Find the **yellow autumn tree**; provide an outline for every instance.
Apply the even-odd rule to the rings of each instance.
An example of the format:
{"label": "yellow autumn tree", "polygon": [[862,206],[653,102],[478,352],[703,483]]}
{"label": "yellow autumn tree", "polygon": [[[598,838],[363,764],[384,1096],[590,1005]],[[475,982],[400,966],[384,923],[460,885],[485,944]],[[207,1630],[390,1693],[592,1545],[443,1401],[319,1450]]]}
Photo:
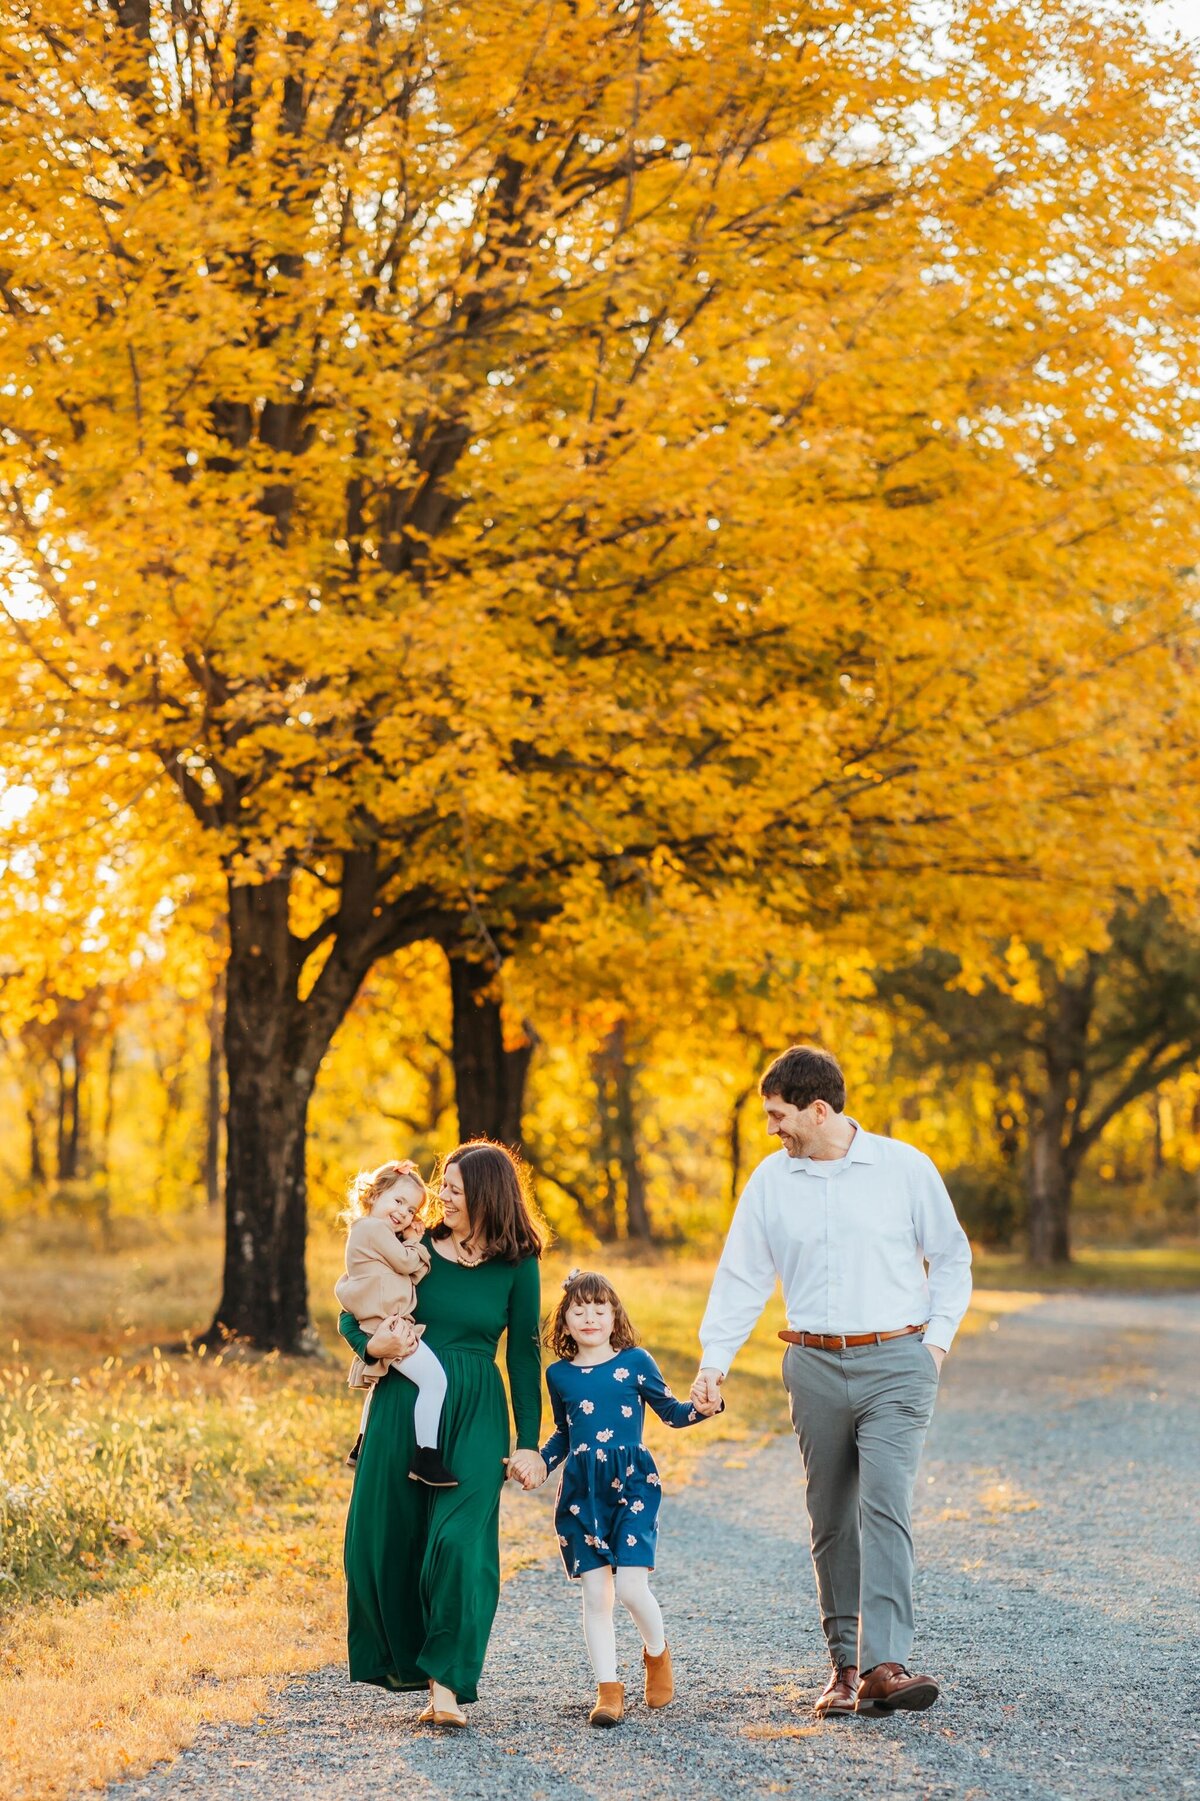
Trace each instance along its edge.
{"label": "yellow autumn tree", "polygon": [[[35,783],[5,791],[9,843],[0,845],[0,1055],[8,1081],[20,1093],[26,1126],[24,1158],[11,1172],[11,1189],[25,1201],[53,1188],[61,1203],[94,1215],[107,1232],[114,1188],[146,1205],[176,1204],[180,1196],[213,1181],[220,1133],[219,1070],[208,1042],[224,956],[218,871],[205,865],[199,834],[181,820],[166,788],[139,795],[140,817],[114,805],[114,787],[104,754],[78,764],[61,747]],[[193,1091],[205,1106],[190,1118]]]}
{"label": "yellow autumn tree", "polygon": [[830,916],[863,900],[969,906],[993,884],[1047,875],[1091,918],[1083,874],[1160,865],[1169,785],[1191,779],[1187,687],[1196,531],[1187,460],[1197,421],[1192,63],[1119,8],[971,0],[940,23],[904,0],[860,10],[820,0],[587,0],[520,11],[499,0],[436,0],[403,9],[368,0],[5,0],[0,31],[4,158],[0,477],[13,579],[3,674],[16,699],[5,772],[100,746],[117,787],[169,780],[227,881],[228,1235],[218,1328],[293,1350],[310,1343],[304,1272],[306,1110],[320,1060],[370,968],[394,949],[432,938],[470,966],[557,910],[562,881],[740,883],[770,917]]}

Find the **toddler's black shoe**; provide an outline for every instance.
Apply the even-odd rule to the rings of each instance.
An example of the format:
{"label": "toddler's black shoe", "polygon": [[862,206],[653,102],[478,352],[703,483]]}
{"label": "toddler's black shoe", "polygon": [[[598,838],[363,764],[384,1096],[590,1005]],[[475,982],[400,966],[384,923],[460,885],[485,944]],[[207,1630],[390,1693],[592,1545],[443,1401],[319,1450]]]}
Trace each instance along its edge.
{"label": "toddler's black shoe", "polygon": [[408,1474],[410,1479],[435,1488],[450,1488],[458,1485],[458,1481],[445,1465],[436,1449],[427,1447],[418,1447]]}
{"label": "toddler's black shoe", "polygon": [[351,1450],[345,1459],[345,1465],[354,1469],[358,1461],[363,1441],[363,1436],[360,1432]]}

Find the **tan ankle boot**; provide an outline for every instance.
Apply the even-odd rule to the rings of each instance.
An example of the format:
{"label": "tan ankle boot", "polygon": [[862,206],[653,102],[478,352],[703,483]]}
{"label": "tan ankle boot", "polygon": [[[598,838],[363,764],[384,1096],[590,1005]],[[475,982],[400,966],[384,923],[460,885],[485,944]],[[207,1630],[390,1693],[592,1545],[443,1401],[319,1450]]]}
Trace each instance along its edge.
{"label": "tan ankle boot", "polygon": [[664,1645],[663,1652],[653,1656],[644,1649],[643,1656],[645,1667],[645,1703],[650,1708],[663,1708],[673,1700],[675,1691],[672,1664],[669,1649]]}
{"label": "tan ankle boot", "polygon": [[624,1712],[624,1685],[619,1682],[599,1682],[597,1690],[597,1699],[589,1717],[589,1724],[594,1727],[613,1727],[622,1721]]}

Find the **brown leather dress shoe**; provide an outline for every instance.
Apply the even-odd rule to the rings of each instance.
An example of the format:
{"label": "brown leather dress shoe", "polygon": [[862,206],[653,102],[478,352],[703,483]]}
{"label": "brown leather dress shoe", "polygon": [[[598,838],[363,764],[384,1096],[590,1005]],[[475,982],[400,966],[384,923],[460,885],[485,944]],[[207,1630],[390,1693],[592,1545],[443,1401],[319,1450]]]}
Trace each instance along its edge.
{"label": "brown leather dress shoe", "polygon": [[842,1665],[835,1668],[826,1686],[814,1705],[814,1713],[818,1718],[835,1717],[848,1717],[854,1713],[856,1696],[858,1688],[858,1672],[855,1666]]}
{"label": "brown leather dress shoe", "polygon": [[933,1705],[940,1694],[937,1682],[929,1676],[910,1674],[903,1665],[893,1662],[879,1664],[863,1674],[859,1681],[855,1710],[857,1714],[869,1716],[885,1715],[898,1711],[922,1711]]}

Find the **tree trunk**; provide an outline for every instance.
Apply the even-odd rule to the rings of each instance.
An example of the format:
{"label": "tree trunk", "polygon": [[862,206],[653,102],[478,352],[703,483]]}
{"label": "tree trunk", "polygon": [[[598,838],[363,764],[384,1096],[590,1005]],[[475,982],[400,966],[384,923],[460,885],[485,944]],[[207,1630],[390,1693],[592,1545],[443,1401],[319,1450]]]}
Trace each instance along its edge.
{"label": "tree trunk", "polygon": [[210,1208],[215,1208],[220,1198],[221,1135],[223,1122],[221,1100],[222,1063],[221,1050],[222,1002],[223,981],[219,976],[214,985],[209,1012],[209,1053],[207,1063],[204,1166],[203,1177],[206,1201]]}
{"label": "tree trunk", "polygon": [[1061,1141],[1061,1124],[1048,1116],[1038,1122],[1031,1134],[1029,1184],[1029,1249],[1031,1261],[1039,1265],[1064,1264],[1070,1262],[1070,1207],[1076,1170]]}
{"label": "tree trunk", "polygon": [[627,1232],[631,1239],[649,1241],[653,1234],[647,1207],[645,1177],[638,1131],[635,1087],[636,1071],[629,1058],[624,1021],[614,1029],[613,1040],[616,1105],[616,1140],[625,1193]]}
{"label": "tree trunk", "polygon": [[[379,904],[376,851],[372,848],[342,853],[342,877],[336,910],[304,939],[290,931],[288,875],[255,885],[229,884],[224,1050],[227,1085],[226,1146],[226,1231],[222,1297],[205,1342],[219,1343],[232,1334],[258,1348],[308,1355],[320,1348],[309,1316],[305,1262],[307,1224],[305,1143],[308,1106],[320,1065],[366,974],[378,959],[423,938],[444,942],[448,917],[434,906],[387,910]],[[302,979],[310,957],[325,955],[318,976],[300,999]]]}
{"label": "tree trunk", "polygon": [[46,1173],[41,1147],[40,1124],[36,1107],[33,1101],[28,1101],[26,1111],[26,1117],[28,1129],[30,1184],[36,1191],[45,1187]]}
{"label": "tree trunk", "polygon": [[106,1187],[110,1179],[111,1149],[112,1132],[115,1115],[115,1087],[119,1064],[119,1040],[117,1031],[114,1026],[109,1045],[109,1051],[105,1070],[103,1111],[100,1122],[99,1155],[99,1169]]}
{"label": "tree trunk", "polygon": [[1026,1094],[1029,1119],[1028,1224],[1030,1260],[1039,1265],[1065,1264],[1070,1261],[1070,1205],[1084,1149],[1080,1134],[1080,1109],[1088,1090],[1089,1029],[1094,1008],[1099,964],[1096,955],[1089,955],[1077,971],[1056,977],[1039,1047],[1041,1070],[1040,1092]]}
{"label": "tree trunk", "polygon": [[731,1215],[736,1206],[741,1193],[742,1155],[742,1114],[745,1103],[755,1090],[756,1084],[751,1084],[738,1091],[730,1108],[728,1131],[729,1179],[729,1207]]}
{"label": "tree trunk", "polygon": [[231,884],[224,1045],[228,1084],[225,1251],[221,1302],[205,1340],[217,1344],[232,1335],[262,1349],[309,1355],[318,1347],[309,1313],[305,1259],[307,1224],[305,1165],[306,1116],[316,1070],[300,1063],[296,978],[288,929],[288,882],[280,879],[249,888]]}
{"label": "tree trunk", "polygon": [[626,1237],[646,1241],[654,1237],[647,1207],[645,1177],[641,1160],[634,1086],[635,1071],[628,1058],[624,1021],[612,1029],[596,1060],[597,1087],[601,1121],[602,1163],[608,1173],[610,1206],[619,1193],[624,1202]]}
{"label": "tree trunk", "polygon": [[521,1142],[526,1079],[535,1044],[534,1035],[527,1028],[525,1042],[515,1050],[504,1048],[501,1005],[496,988],[496,972],[490,965],[467,958],[456,950],[448,954],[452,1004],[452,1052],[460,1140],[483,1135],[518,1149]]}
{"label": "tree trunk", "polygon": [[68,1048],[54,1057],[57,1079],[57,1180],[61,1183],[74,1181],[80,1173],[81,1123],[82,1094],[81,1087],[83,1052],[78,1034],[73,1034]]}
{"label": "tree trunk", "polygon": [[117,1028],[113,1025],[105,1067],[103,1101],[103,1110],[100,1117],[97,1169],[100,1178],[98,1192],[101,1241],[105,1250],[112,1250],[114,1242],[112,1215],[111,1162],[111,1140],[114,1116],[115,1085],[119,1059]]}
{"label": "tree trunk", "polygon": [[72,1177],[77,1178],[84,1173],[88,1160],[84,1153],[87,1147],[87,1126],[83,1114],[86,1099],[84,1083],[85,1046],[79,1034],[75,1033],[72,1039],[72,1064],[73,1068],[70,1134],[70,1156]]}
{"label": "tree trunk", "polygon": [[74,1169],[71,1151],[70,1118],[70,1092],[66,1053],[56,1053],[53,1059],[57,1080],[56,1179],[59,1184],[74,1179]]}

